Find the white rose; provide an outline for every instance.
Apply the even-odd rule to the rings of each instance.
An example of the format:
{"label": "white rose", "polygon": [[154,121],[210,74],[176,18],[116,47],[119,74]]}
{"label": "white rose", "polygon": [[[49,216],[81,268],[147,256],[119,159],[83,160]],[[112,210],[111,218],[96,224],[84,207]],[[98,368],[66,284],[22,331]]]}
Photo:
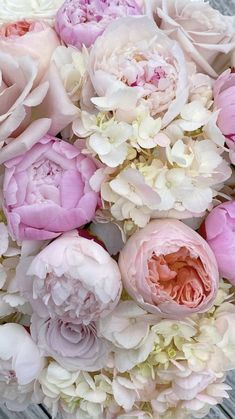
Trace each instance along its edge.
{"label": "white rose", "polygon": [[198,69],[212,77],[217,77],[217,73],[215,70],[215,62],[222,66],[227,54],[235,48],[235,31],[232,17],[224,16],[218,11],[212,8],[209,3],[202,0],[156,0],[154,10],[156,17],[156,21],[159,27],[163,30],[173,39],[178,41],[190,60],[194,61],[197,65]]}
{"label": "white rose", "polygon": [[44,20],[48,21],[52,23],[57,11],[64,1],[65,0],[4,0],[0,0],[0,8],[1,12],[0,17],[0,23],[6,23],[13,22],[19,20],[29,19],[36,20]]}

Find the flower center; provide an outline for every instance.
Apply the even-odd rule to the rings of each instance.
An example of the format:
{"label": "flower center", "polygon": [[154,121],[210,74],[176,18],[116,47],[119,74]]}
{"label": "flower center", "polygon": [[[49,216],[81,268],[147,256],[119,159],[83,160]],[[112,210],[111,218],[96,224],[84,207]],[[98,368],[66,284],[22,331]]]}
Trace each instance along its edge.
{"label": "flower center", "polygon": [[191,257],[189,250],[183,247],[176,252],[171,254],[156,256],[154,253],[148,263],[149,276],[148,276],[147,280],[151,288],[154,288],[157,293],[160,291],[165,293],[173,300],[180,305],[185,305],[191,308],[197,307],[209,295],[211,288],[207,274],[199,257],[195,258]]}

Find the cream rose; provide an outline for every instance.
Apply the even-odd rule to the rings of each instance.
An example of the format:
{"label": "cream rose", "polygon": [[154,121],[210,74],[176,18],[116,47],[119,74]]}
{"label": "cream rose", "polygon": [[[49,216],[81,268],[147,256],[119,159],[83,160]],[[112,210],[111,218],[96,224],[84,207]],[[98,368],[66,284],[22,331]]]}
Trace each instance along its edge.
{"label": "cream rose", "polygon": [[165,33],[173,39],[178,41],[189,59],[195,62],[199,70],[207,74],[212,77],[217,77],[217,72],[214,65],[223,66],[226,55],[235,48],[235,28],[233,22],[233,18],[228,16],[222,16],[220,12],[212,8],[209,3],[202,0],[157,0],[153,11],[158,25]]}
{"label": "cream rose", "polygon": [[0,23],[6,23],[13,22],[18,20],[27,19],[31,19],[35,20],[37,19],[49,21],[51,23],[52,23],[59,8],[65,0],[4,0],[0,0],[0,8],[1,12],[0,17]]}

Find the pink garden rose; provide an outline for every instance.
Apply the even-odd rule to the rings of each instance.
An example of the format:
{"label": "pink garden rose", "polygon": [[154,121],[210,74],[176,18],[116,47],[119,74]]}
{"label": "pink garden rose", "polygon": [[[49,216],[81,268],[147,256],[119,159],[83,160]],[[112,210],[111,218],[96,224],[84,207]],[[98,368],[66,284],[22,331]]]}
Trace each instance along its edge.
{"label": "pink garden rose", "polygon": [[42,250],[32,261],[28,267],[25,263],[25,268],[21,267],[17,272],[17,277],[19,281],[19,286],[24,295],[26,295],[35,311],[42,317],[46,318],[58,316],[65,321],[73,321],[82,322],[85,324],[103,317],[112,312],[119,300],[122,289],[121,276],[117,263],[100,244],[92,240],[79,236],[78,232],[74,230],[63,235],[55,240]]}
{"label": "pink garden rose", "polygon": [[143,107],[154,117],[162,117],[162,128],[170,123],[181,111],[188,98],[188,74],[183,52],[178,44],[167,37],[163,31],[159,30],[151,19],[146,16],[132,17],[121,18],[111,23],[92,46],[88,66],[90,77],[97,96],[90,99],[101,111],[116,111],[117,117],[127,122],[131,122],[137,118],[139,105]]}
{"label": "pink garden rose", "polygon": [[164,317],[179,318],[194,313],[207,311],[212,305],[218,289],[219,274],[215,256],[206,242],[200,235],[178,220],[165,219],[150,222],[146,227],[131,236],[126,245],[120,254],[119,262],[123,283],[127,291],[141,307],[150,312]]}
{"label": "pink garden rose", "polygon": [[89,182],[96,169],[95,165],[91,159],[85,156],[73,145],[50,136],[45,136],[29,151],[22,155],[5,163],[5,170],[3,190],[4,202],[4,209],[8,222],[9,231],[13,238],[19,240],[42,240],[56,237],[62,233],[87,223],[93,218],[97,206],[98,196],[89,186]]}
{"label": "pink garden rose", "polygon": [[56,17],[56,29],[62,40],[68,45],[72,45],[80,49],[84,46],[89,47],[93,44],[97,37],[101,35],[110,22],[115,19],[123,16],[132,15],[139,15],[143,13],[142,9],[135,0],[66,0],[59,10]]}
{"label": "pink garden rose", "polygon": [[207,241],[214,253],[216,258],[221,276],[230,281],[235,285],[235,260],[234,256],[235,252],[235,201],[228,201],[221,204],[216,207],[210,212],[205,221],[205,237]]}
{"label": "pink garden rose", "polygon": [[96,324],[93,322],[87,325],[81,323],[65,322],[59,318],[49,319],[43,319],[34,314],[31,319],[32,324],[31,329],[32,336],[40,350],[42,355],[49,356],[56,360],[61,365],[65,368],[71,371],[83,370],[88,371],[97,371],[106,365],[107,359],[108,347],[106,341],[97,336]]}
{"label": "pink garden rose", "polygon": [[198,70],[212,77],[217,77],[216,65],[222,66],[227,59],[226,55],[235,48],[235,31],[232,17],[224,16],[217,10],[211,7],[208,2],[204,2],[204,0],[156,0],[154,10],[153,10],[158,26],[169,35],[173,39],[179,42],[189,60],[191,60],[196,63]]}
{"label": "pink garden rose", "polygon": [[39,68],[36,80],[35,81],[35,85],[40,81],[48,69],[51,57],[56,47],[60,45],[59,39],[55,31],[47,24],[41,21],[30,22],[25,20],[26,21],[18,21],[14,23],[5,24],[0,27],[0,48],[1,52],[9,53],[15,56],[24,56],[29,55],[38,61]]}
{"label": "pink garden rose", "polygon": [[214,103],[215,109],[220,110],[218,118],[217,123],[219,127],[222,132],[226,137],[226,142],[230,150],[230,159],[233,164],[235,164],[235,73],[232,73],[231,70],[226,70],[216,81],[214,85]]}

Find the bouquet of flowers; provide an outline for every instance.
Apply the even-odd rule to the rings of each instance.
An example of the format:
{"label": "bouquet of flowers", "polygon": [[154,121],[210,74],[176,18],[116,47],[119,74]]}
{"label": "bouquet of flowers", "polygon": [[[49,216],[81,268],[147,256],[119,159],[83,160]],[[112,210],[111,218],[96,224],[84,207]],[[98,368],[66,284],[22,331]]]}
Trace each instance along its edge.
{"label": "bouquet of flowers", "polygon": [[0,356],[0,402],[13,411],[22,411],[30,404],[44,403],[55,419],[58,412],[66,419],[146,419],[203,417],[228,394],[229,387],[225,382],[226,372],[235,368],[235,184],[233,167],[235,160],[235,28],[233,17],[223,16],[202,0],[0,0]]}

